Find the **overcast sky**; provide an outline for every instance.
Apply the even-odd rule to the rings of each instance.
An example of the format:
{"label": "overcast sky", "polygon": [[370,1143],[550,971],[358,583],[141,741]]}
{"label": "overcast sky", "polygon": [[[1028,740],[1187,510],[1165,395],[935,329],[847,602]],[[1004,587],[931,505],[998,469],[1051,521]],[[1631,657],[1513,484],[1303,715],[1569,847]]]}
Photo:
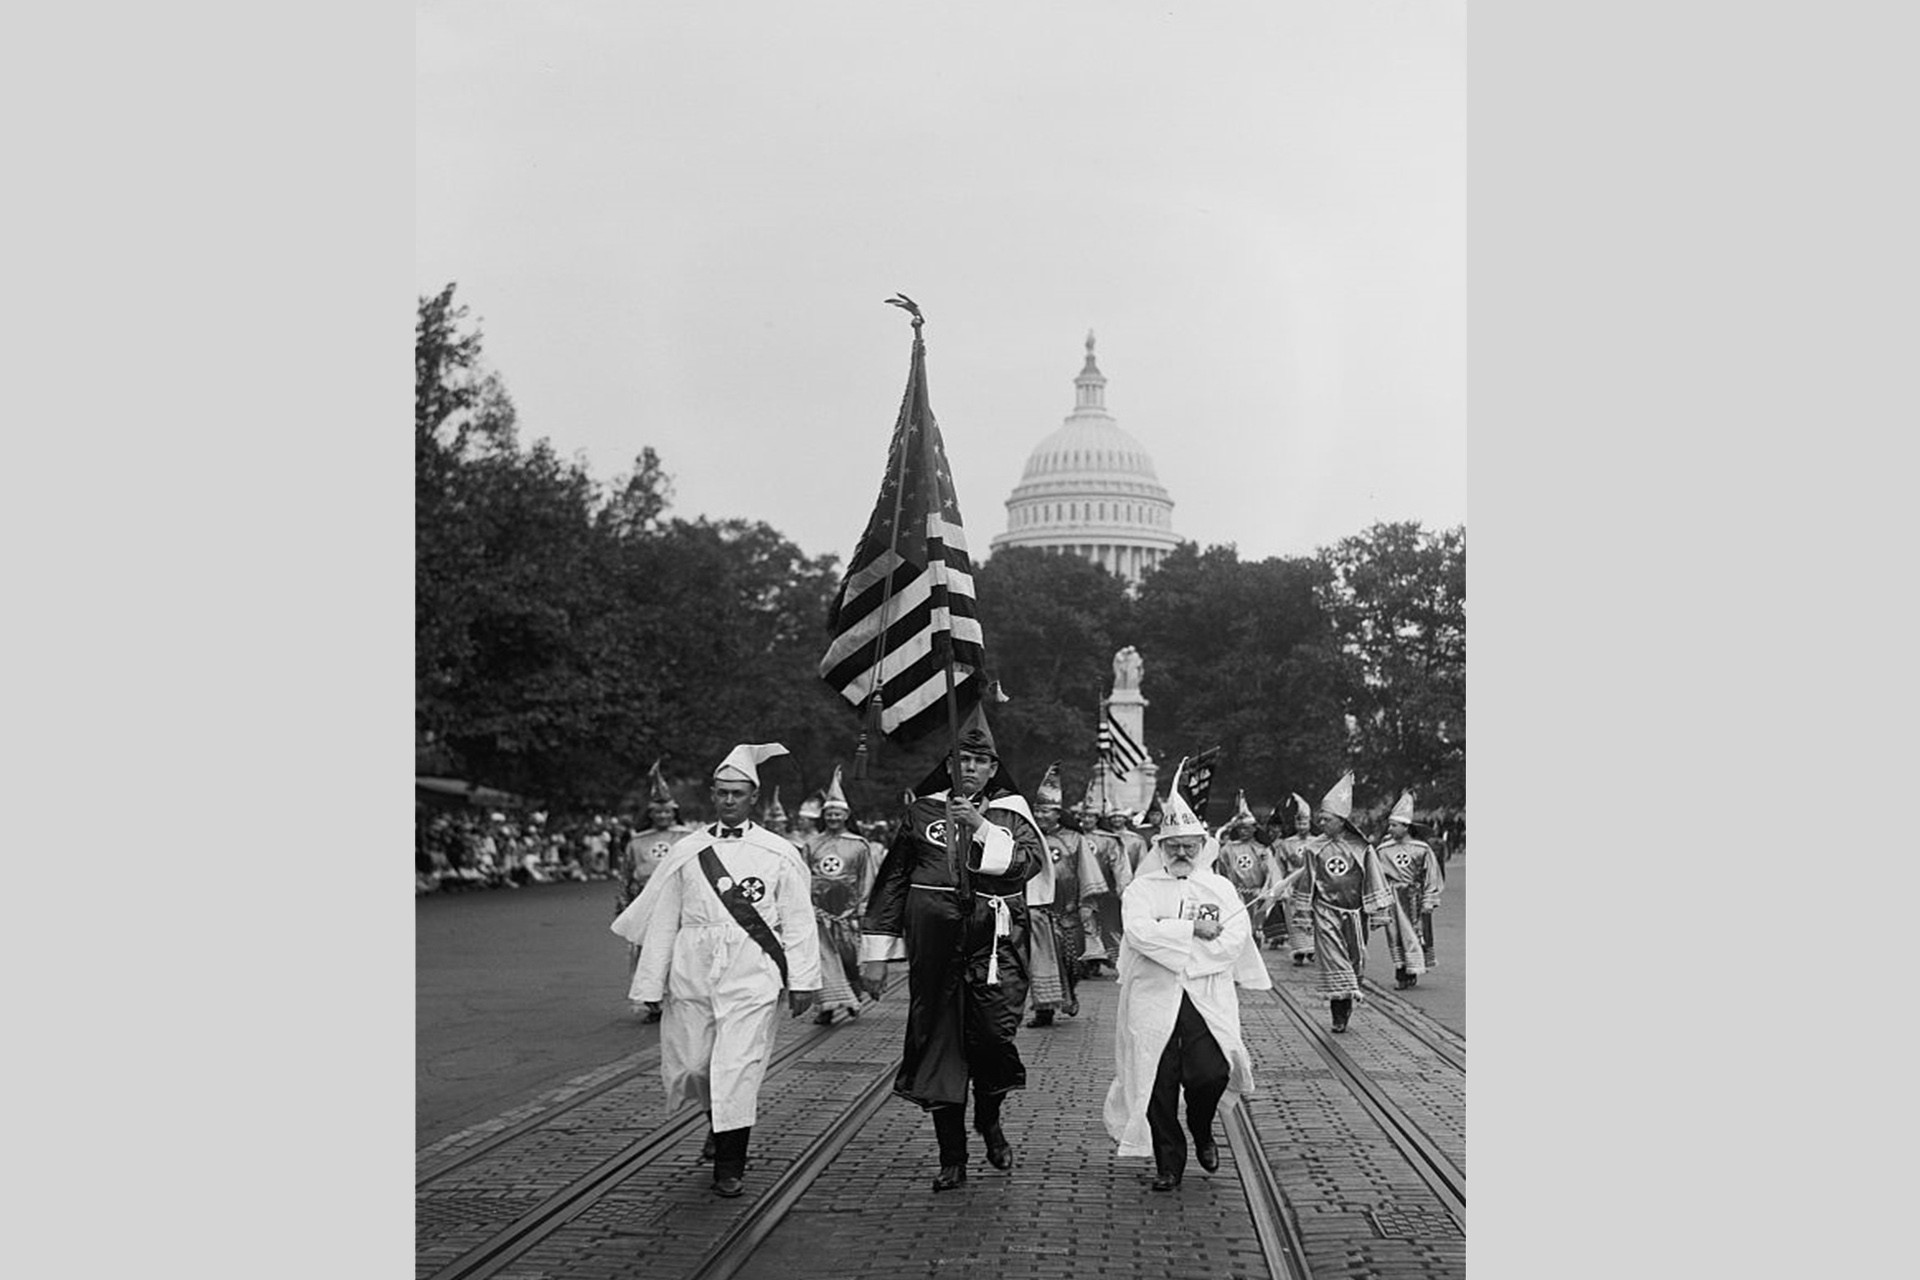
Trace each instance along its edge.
{"label": "overcast sky", "polygon": [[849,555],[873,502],[909,364],[908,317],[881,301],[900,290],[925,309],[929,380],[976,559],[1006,523],[1004,503],[1033,447],[1070,413],[1087,330],[1096,330],[1109,411],[1154,457],[1179,535],[1255,557],[1305,554],[1380,520],[1418,519],[1432,529],[1466,522],[1464,4],[1270,1],[1196,4],[583,3],[422,0],[417,9],[417,293],[455,283],[518,407],[524,440],[545,436],[610,481],[651,444],[675,481],[674,515],[761,518],[813,554]]}

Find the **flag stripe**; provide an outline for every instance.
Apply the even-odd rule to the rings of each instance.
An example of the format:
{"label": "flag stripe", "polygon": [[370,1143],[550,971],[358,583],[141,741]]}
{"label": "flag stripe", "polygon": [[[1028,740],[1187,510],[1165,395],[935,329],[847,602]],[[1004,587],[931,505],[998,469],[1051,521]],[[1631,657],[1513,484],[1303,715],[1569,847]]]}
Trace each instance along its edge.
{"label": "flag stripe", "polygon": [[936,421],[927,402],[923,343],[916,333],[908,383],[890,443],[879,496],[828,614],[829,645],[818,666],[821,677],[859,711],[872,704],[877,683],[881,731],[898,742],[909,742],[944,720],[947,686],[951,677],[959,710],[970,710],[982,695],[979,671],[985,664],[984,635],[978,619],[968,545]]}

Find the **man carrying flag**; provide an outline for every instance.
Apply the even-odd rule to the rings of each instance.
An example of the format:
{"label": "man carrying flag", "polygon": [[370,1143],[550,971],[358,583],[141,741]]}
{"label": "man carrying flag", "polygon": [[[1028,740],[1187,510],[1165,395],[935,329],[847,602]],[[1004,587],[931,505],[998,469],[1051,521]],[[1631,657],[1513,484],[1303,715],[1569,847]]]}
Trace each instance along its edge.
{"label": "man carrying flag", "polygon": [[[967,1158],[965,1110],[970,1086],[989,1163],[1010,1169],[1013,1155],[999,1120],[1005,1093],[1025,1086],[1025,1068],[1013,1043],[1026,995],[1028,947],[1024,885],[1044,864],[1046,853],[1025,801],[1003,770],[980,704],[984,641],[976,615],[971,568],[953,481],[928,399],[921,311],[904,294],[888,301],[912,314],[914,334],[909,380],[894,431],[879,497],[829,613],[830,645],[819,667],[822,677],[891,741],[909,743],[945,722],[950,742],[943,764],[908,797],[907,812],[878,870],[862,922],[861,977],[876,994],[888,959],[908,960],[909,1011],[895,1093],[933,1112],[940,1161],[935,1192],[964,1186]],[[863,777],[868,731],[863,727],[852,776]]]}
{"label": "man carrying flag", "polygon": [[906,958],[910,1008],[894,1093],[932,1112],[940,1152],[935,1192],[963,1187],[968,1159],[965,1110],[970,1086],[988,1161],[998,1170],[1011,1168],[1012,1150],[1000,1123],[1005,1094],[1026,1085],[1026,1070],[1014,1041],[1028,993],[1030,946],[1024,885],[1051,862],[1030,808],[1005,775],[983,709],[976,706],[963,729],[952,766],[944,763],[918,787],[879,871],[863,921],[862,976],[871,992],[880,990],[887,960]]}

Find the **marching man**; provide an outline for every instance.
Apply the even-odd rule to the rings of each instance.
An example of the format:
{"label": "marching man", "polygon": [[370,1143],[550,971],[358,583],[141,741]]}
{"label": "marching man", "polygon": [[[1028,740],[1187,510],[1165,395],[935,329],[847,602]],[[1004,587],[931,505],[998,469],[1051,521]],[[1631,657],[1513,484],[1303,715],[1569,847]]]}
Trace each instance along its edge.
{"label": "marching man", "polygon": [[613,924],[614,931],[641,947],[629,998],[665,1009],[661,1029],[661,1068],[668,1111],[696,1101],[709,1113],[714,1193],[731,1198],[741,1195],[750,1132],[774,1037],[775,1013],[783,986],[794,1017],[811,1007],[820,984],[820,964],[807,865],[792,843],[750,820],[762,762],[788,752],[778,743],[738,745],[713,772],[710,794],[719,821],[680,838],[650,879],[644,892]]}
{"label": "marching man", "polygon": [[1241,1035],[1236,982],[1257,989],[1271,988],[1271,980],[1252,942],[1253,927],[1234,884],[1211,867],[1218,848],[1179,792],[1177,770],[1160,829],[1122,900],[1124,934],[1119,961],[1120,1003],[1116,1023],[1116,1073],[1104,1103],[1104,1121],[1122,1156],[1153,1156],[1156,1165],[1153,1191],[1172,1191],[1181,1184],[1188,1148],[1179,1121],[1179,1095],[1185,1093],[1187,1126],[1198,1164],[1210,1174],[1219,1166],[1213,1123],[1218,1110],[1253,1092],[1252,1063]]}

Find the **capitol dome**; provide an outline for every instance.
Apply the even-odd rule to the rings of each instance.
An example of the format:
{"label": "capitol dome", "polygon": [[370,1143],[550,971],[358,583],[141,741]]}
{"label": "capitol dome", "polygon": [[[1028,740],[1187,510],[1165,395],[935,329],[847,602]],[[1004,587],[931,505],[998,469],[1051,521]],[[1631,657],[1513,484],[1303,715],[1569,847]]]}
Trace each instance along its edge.
{"label": "capitol dome", "polygon": [[1134,584],[1181,541],[1171,528],[1172,499],[1157,477],[1150,455],[1107,412],[1104,401],[1106,379],[1096,365],[1094,334],[1087,334],[1085,364],[1076,379],[1075,410],[1031,452],[1019,484],[1007,500],[1008,529],[990,540],[991,551],[1013,546],[1032,546],[1083,556]]}

